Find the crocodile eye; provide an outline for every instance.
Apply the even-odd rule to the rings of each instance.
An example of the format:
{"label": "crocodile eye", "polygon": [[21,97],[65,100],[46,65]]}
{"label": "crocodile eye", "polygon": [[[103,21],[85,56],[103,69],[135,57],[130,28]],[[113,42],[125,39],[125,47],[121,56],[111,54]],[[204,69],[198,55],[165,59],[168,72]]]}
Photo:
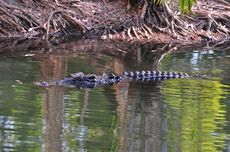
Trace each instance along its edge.
{"label": "crocodile eye", "polygon": [[96,81],[96,76],[94,75],[87,75],[89,76],[85,76],[83,79],[83,81],[94,82]]}

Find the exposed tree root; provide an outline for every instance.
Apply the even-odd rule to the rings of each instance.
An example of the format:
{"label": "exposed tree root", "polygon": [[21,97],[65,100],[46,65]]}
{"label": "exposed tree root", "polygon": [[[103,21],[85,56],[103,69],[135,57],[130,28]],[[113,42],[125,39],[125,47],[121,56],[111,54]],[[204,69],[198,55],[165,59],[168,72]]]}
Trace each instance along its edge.
{"label": "exposed tree root", "polygon": [[186,41],[207,39],[208,40],[217,40],[221,38],[229,37],[230,31],[230,6],[228,3],[221,0],[212,0],[208,1],[204,0],[200,0],[193,9],[194,14],[190,15],[182,15],[178,12],[178,8],[169,6],[166,2],[161,5],[154,5],[151,1],[145,0],[140,1],[139,5],[133,8],[127,10],[127,6],[123,5],[120,1],[107,2],[106,0],[96,0],[93,2],[90,0],[53,0],[49,1],[45,0],[33,1],[35,0],[21,1],[8,1],[0,0],[0,36],[14,37],[19,35],[29,38],[39,37],[43,36],[46,40],[54,42],[54,44],[74,38],[72,37],[90,39],[94,38],[105,39],[124,39],[132,41],[157,40],[157,33],[163,33],[172,39],[184,42]]}
{"label": "exposed tree root", "polygon": [[222,1],[212,0],[214,1],[208,1],[200,0],[197,5],[193,10],[196,15],[197,16],[193,16],[193,20],[196,30],[201,32],[203,36],[205,36],[212,40],[215,40],[219,38],[215,35],[219,35],[222,37],[229,37],[230,31],[230,7],[229,3]]}

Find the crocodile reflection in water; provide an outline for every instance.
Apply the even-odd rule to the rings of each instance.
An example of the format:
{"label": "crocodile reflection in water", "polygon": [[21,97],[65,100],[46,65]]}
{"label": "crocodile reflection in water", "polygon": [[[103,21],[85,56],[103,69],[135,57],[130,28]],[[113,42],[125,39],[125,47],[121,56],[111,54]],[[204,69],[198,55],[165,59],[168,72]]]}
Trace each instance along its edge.
{"label": "crocodile reflection in water", "polygon": [[135,72],[124,72],[123,74],[117,75],[112,73],[99,75],[91,74],[85,74],[82,72],[74,73],[73,75],[72,73],[70,77],[65,77],[65,78],[61,80],[48,82],[44,81],[40,82],[35,82],[36,85],[45,87],[52,86],[64,86],[71,87],[75,86],[79,88],[93,88],[97,86],[102,86],[111,85],[119,82],[125,79],[133,80],[135,81],[142,82],[146,82],[153,81],[170,79],[179,78],[187,78],[188,74],[187,73],[175,72],[170,72],[150,71],[143,71],[141,72],[137,71]]}

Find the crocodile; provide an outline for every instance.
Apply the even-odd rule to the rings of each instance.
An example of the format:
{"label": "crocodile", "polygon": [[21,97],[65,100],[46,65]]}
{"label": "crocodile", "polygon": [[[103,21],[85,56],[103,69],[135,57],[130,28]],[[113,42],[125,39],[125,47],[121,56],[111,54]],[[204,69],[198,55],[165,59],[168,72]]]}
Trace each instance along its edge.
{"label": "crocodile", "polygon": [[190,76],[186,73],[176,72],[170,72],[150,71],[138,71],[134,72],[125,72],[119,75],[117,75],[113,73],[104,74],[100,75],[90,74],[84,74],[83,72],[79,72],[71,74],[69,77],[65,77],[64,79],[55,81],[45,82],[47,81],[35,82],[36,85],[44,87],[55,86],[59,86],[76,87],[81,89],[82,88],[94,88],[97,86],[101,86],[112,85],[121,81],[125,79],[132,80],[140,82],[145,82],[162,80],[180,78],[186,78]]}

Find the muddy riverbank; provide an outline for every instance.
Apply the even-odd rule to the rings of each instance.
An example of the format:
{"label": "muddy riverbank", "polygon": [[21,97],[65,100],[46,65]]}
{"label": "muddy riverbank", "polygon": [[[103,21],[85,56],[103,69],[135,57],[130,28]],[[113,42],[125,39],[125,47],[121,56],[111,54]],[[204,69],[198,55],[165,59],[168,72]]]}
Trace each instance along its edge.
{"label": "muddy riverbank", "polygon": [[[0,35],[1,39],[0,46],[1,50],[33,49],[40,46],[46,48],[68,42],[73,41],[77,46],[79,50],[85,50],[90,47],[95,48],[96,45],[99,45],[98,49],[110,49],[115,46],[115,50],[126,52],[130,47],[143,46],[150,43],[169,43],[186,45],[196,44],[211,43],[229,39],[230,31],[230,3],[220,0],[213,0],[209,1],[203,0],[199,0],[192,8],[193,13],[189,14],[181,14],[176,4],[155,5],[149,2],[143,2],[138,6],[129,6],[127,2],[119,0],[115,1],[97,0],[92,2],[88,0],[64,1],[48,1],[43,0],[37,1],[18,1],[12,0],[7,2],[0,0]],[[120,46],[116,48],[119,44]]]}

